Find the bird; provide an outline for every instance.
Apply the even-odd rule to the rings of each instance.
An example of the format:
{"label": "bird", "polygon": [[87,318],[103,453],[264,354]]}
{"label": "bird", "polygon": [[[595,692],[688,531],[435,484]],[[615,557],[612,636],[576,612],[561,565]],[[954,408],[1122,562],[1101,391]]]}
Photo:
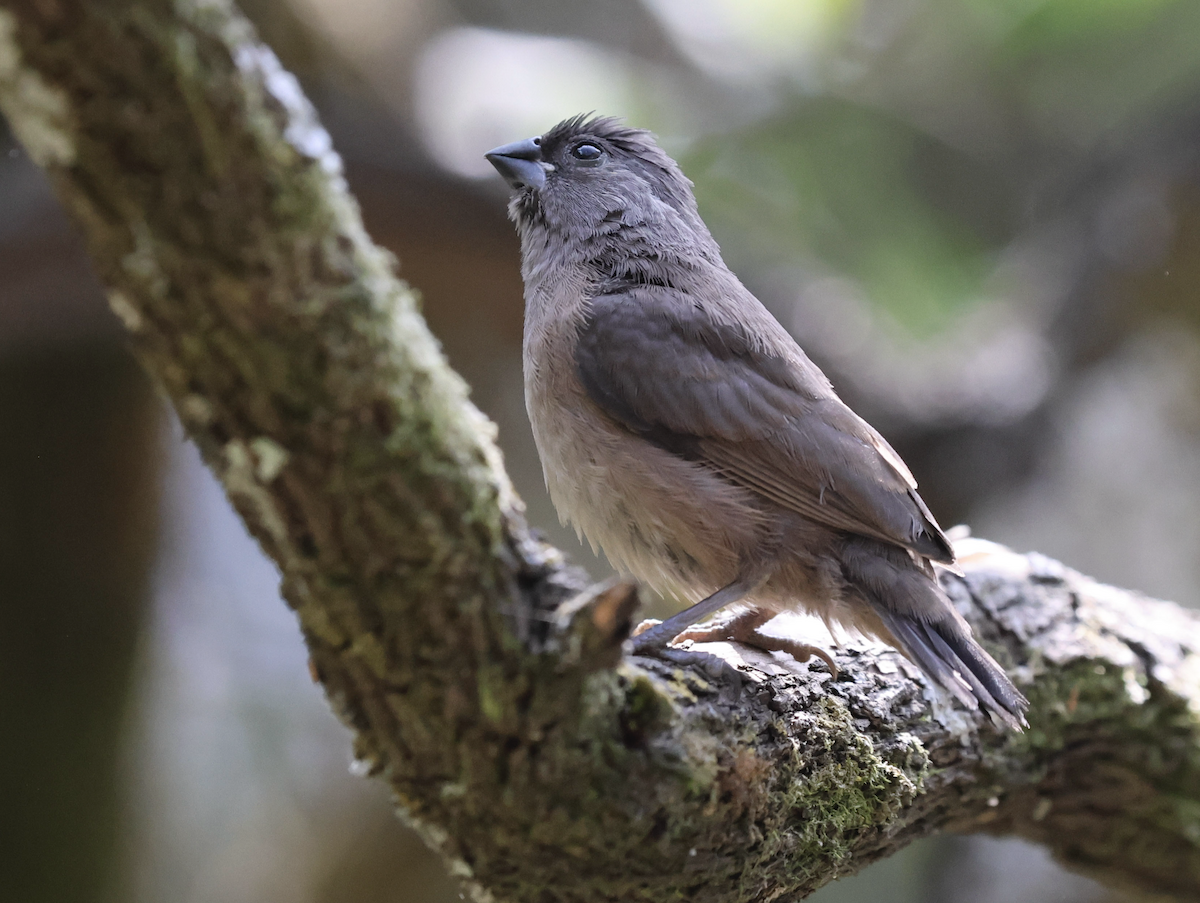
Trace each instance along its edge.
{"label": "bird", "polygon": [[[779,322],[727,267],[716,242],[700,216],[691,182],[650,133],[608,116],[580,115],[563,121],[541,135],[495,148],[484,155],[514,191],[508,209],[520,239],[525,305],[523,372],[526,404],[547,487],[557,512],[621,571],[662,593],[694,604],[628,641],[634,655],[663,655],[681,640],[732,639],[769,649],[789,648],[758,629],[782,611],[800,611],[891,644],[964,705],[1016,731],[1024,726],[1028,702],[998,663],[981,647],[937,580],[939,568],[953,568],[955,551],[920,495],[910,470],[883,437],[839,399],[830,381]],[[734,613],[707,626],[697,623],[730,605]],[[798,658],[815,652],[835,664],[820,649],[792,644]]]}

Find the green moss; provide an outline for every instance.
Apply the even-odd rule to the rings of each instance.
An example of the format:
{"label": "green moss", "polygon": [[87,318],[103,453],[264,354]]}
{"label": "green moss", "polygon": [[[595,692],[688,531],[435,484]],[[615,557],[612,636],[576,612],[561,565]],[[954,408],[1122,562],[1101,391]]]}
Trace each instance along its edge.
{"label": "green moss", "polygon": [[1032,720],[1029,729],[1010,738],[1007,749],[1011,751],[1042,754],[1063,749],[1069,740],[1073,727],[1120,719],[1144,722],[1145,726],[1157,719],[1160,713],[1156,705],[1142,705],[1143,700],[1134,700],[1129,697],[1130,679],[1123,669],[1090,659],[1082,659],[1057,669],[1045,669],[1026,691],[1031,703]]}
{"label": "green moss", "polygon": [[862,833],[886,822],[915,797],[925,770],[925,758],[918,746],[905,757],[919,765],[915,772],[908,772],[883,759],[862,734],[856,730],[847,710],[838,700],[828,697],[819,701],[805,724],[806,748],[817,752],[805,757],[795,754],[771,804],[781,816],[765,835],[757,855],[764,864],[775,857],[783,858],[791,880],[802,886],[837,873],[848,863]]}
{"label": "green moss", "polygon": [[643,674],[638,673],[630,682],[626,690],[624,704],[620,712],[621,731],[630,745],[640,745],[654,730],[666,725],[672,712],[672,708],[668,700],[662,696],[651,681]]}

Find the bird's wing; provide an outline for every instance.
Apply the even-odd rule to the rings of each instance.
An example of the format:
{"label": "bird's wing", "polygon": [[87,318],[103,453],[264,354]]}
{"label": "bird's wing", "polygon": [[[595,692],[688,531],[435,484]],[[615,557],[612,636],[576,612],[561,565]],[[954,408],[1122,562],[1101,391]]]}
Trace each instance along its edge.
{"label": "bird's wing", "polygon": [[770,327],[766,340],[733,322],[723,322],[692,298],[669,286],[639,285],[595,297],[580,328],[575,361],[580,379],[590,398],[619,424],[672,452],[709,465],[729,479],[784,507],[829,527],[890,542],[937,561],[954,562],[954,552],[917,492],[914,478],[885,440],[837,398],[824,375],[748,292],[745,298]]}

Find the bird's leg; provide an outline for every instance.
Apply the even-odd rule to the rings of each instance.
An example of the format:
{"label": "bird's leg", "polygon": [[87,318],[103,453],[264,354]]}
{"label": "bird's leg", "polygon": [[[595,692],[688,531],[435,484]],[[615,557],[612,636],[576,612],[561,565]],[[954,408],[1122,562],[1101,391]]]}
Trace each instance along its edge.
{"label": "bird's leg", "polygon": [[697,666],[713,678],[723,677],[740,688],[741,676],[730,664],[720,657],[704,651],[670,647],[669,643],[680,633],[701,619],[743,598],[762,584],[762,579],[749,580],[739,579],[717,591],[684,611],[633,636],[629,641],[629,650],[632,655],[658,659],[682,666]]}
{"label": "bird's leg", "polygon": [[652,654],[668,645],[671,641],[698,621],[741,599],[759,587],[763,581],[738,579],[681,612],[631,638],[631,652],[636,655]]}
{"label": "bird's leg", "polygon": [[829,667],[831,673],[836,679],[839,670],[831,654],[821,648],[792,639],[771,636],[760,632],[759,628],[776,616],[776,612],[769,609],[748,608],[709,625],[691,627],[675,639],[697,642],[731,641],[754,647],[767,652],[780,651],[789,653],[799,662],[806,662],[813,654],[822,659]]}

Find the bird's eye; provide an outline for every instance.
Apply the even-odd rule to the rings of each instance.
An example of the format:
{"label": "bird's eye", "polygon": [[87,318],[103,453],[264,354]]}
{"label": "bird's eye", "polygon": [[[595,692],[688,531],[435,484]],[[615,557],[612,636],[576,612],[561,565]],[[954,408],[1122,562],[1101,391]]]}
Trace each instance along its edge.
{"label": "bird's eye", "polygon": [[589,143],[582,143],[571,149],[572,155],[577,159],[587,162],[594,162],[599,160],[603,155],[603,150],[595,144]]}

